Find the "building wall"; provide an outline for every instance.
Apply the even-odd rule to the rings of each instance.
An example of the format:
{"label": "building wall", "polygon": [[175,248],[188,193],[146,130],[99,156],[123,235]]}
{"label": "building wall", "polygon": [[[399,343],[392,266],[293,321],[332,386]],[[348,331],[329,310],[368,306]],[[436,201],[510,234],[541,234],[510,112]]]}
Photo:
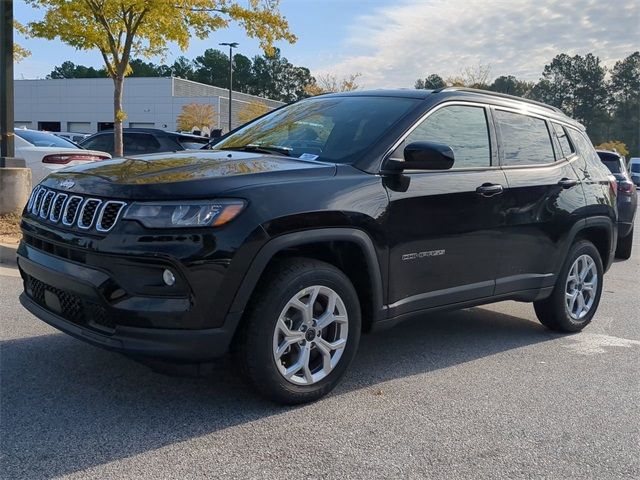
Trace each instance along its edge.
{"label": "building wall", "polygon": [[[38,129],[42,122],[60,122],[60,131],[79,131],[87,133],[97,132],[99,122],[113,122],[113,81],[108,78],[100,79],[59,79],[37,80],[16,80],[14,88],[15,94],[15,111],[14,118],[17,127],[25,126],[29,128]],[[218,128],[227,130],[228,114],[228,90],[210,86],[177,78],[126,78],[124,86],[123,108],[127,115],[124,126],[142,126],[176,131],[176,119],[184,105],[191,103],[202,103],[211,104],[218,115],[216,119]],[[235,92],[233,96],[233,110],[236,112],[250,101],[261,101],[273,109],[283,104],[280,102]],[[234,128],[237,124],[235,113],[233,119]]]}

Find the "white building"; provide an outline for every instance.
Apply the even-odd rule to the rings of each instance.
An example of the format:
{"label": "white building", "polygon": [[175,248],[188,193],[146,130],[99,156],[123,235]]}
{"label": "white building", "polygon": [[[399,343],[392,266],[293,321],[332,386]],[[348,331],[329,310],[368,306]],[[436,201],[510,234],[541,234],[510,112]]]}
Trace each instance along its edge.
{"label": "white building", "polygon": [[[16,80],[14,88],[15,101],[14,116],[16,128],[24,127],[33,129],[87,133],[113,128],[113,81],[108,78],[91,79],[68,79]],[[156,128],[176,131],[176,120],[183,106],[190,103],[211,104],[217,114],[213,128],[222,128],[226,133],[228,125],[228,90],[174,77],[128,77],[124,81],[123,109],[127,115],[124,127]],[[242,93],[232,92],[233,127],[237,126],[236,114],[249,102],[259,101],[271,108],[281,106],[280,102]]]}

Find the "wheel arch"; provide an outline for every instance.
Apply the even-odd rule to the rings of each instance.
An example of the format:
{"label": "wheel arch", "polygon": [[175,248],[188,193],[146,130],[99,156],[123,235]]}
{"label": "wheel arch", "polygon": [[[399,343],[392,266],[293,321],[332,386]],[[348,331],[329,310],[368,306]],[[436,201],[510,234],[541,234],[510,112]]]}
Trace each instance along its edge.
{"label": "wheel arch", "polygon": [[590,241],[599,251],[605,272],[607,271],[613,260],[616,246],[617,232],[616,224],[609,217],[603,216],[585,218],[574,225],[571,231],[569,240],[563,252],[563,258],[566,257],[569,248],[579,239],[584,239]]}
{"label": "wheel arch", "polygon": [[382,275],[376,250],[369,235],[361,230],[353,228],[322,228],[286,234],[270,239],[256,254],[235,295],[229,313],[236,314],[244,311],[261,278],[271,264],[281,258],[298,256],[318,259],[334,265],[345,273],[353,283],[359,298],[363,315],[363,329],[369,331],[374,322],[384,317]]}

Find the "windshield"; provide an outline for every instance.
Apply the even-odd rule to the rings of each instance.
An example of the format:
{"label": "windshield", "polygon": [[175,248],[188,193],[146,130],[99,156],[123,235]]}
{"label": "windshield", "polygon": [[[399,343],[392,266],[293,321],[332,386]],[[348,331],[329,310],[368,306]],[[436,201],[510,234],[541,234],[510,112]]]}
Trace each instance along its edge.
{"label": "windshield", "polygon": [[635,163],[631,165],[631,171],[635,173],[640,173],[640,163]]}
{"label": "windshield", "polygon": [[15,129],[15,134],[35,146],[42,147],[51,147],[74,148],[79,148],[76,144],[64,138],[48,133],[29,130]]}
{"label": "windshield", "polygon": [[304,159],[326,161],[341,163],[352,163],[378,140],[394,124],[419,103],[417,99],[394,97],[343,96],[345,97],[318,97],[298,102],[273,112],[249,124],[215,144],[214,149],[247,149],[262,150]]}

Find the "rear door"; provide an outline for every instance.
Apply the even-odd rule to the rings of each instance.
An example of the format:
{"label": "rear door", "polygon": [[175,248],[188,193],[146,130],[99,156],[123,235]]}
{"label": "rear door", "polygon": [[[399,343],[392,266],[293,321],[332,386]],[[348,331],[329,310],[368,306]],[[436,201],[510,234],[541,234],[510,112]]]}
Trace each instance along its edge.
{"label": "rear door", "polygon": [[447,144],[454,150],[455,160],[452,170],[418,172],[405,171],[403,175],[394,175],[384,179],[391,203],[386,217],[390,247],[389,282],[390,317],[413,311],[487,297],[493,294],[500,253],[499,246],[503,196],[506,183],[504,174],[497,164],[495,140],[489,127],[487,108],[483,105],[451,103],[438,106],[427,115],[392,153],[391,158],[403,159],[404,146],[416,141],[429,141]]}
{"label": "rear door", "polygon": [[558,271],[562,261],[561,254],[567,235],[579,217],[580,210],[585,203],[581,182],[572,165],[578,160],[575,150],[562,126],[558,126],[562,134],[558,135],[552,123],[540,116],[496,107],[492,111],[499,141],[500,161],[506,176],[509,187],[504,196],[505,222],[501,244],[501,262],[496,285],[496,295],[553,286],[555,282],[554,272]]}

